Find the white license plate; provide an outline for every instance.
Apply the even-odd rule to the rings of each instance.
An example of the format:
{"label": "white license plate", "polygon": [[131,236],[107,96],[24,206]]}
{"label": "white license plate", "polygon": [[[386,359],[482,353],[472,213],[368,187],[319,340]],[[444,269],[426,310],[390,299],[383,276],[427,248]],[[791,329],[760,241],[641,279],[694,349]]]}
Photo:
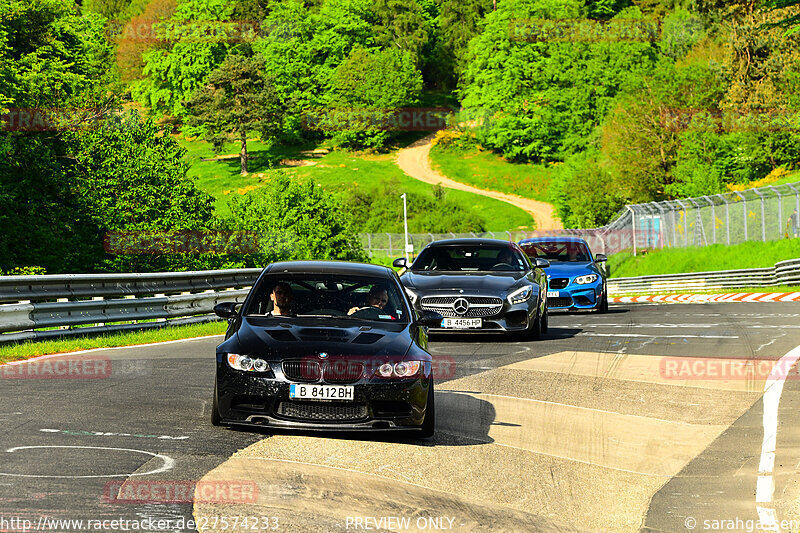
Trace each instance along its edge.
{"label": "white license plate", "polygon": [[547,293],[547,297],[550,298],[556,298],[560,296],[559,292],[557,291],[548,291]]}
{"label": "white license plate", "polygon": [[441,324],[441,328],[463,329],[476,328],[482,328],[482,318],[444,318]]}
{"label": "white license plate", "polygon": [[330,400],[337,400],[354,401],[354,386],[314,385],[291,384],[289,395],[290,399]]}

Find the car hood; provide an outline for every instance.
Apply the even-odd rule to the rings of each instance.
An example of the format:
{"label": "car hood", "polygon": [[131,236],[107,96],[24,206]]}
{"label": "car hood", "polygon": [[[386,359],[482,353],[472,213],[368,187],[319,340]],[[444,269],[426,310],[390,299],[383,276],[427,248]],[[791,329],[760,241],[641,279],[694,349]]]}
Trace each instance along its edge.
{"label": "car hood", "polygon": [[338,320],[325,321],[324,326],[318,318],[284,320],[262,317],[243,317],[241,326],[235,335],[220,346],[220,351],[237,350],[243,354],[275,360],[293,357],[315,356],[322,352],[335,356],[403,356],[408,352],[412,342],[408,324],[367,325],[362,321]]}
{"label": "car hood", "polygon": [[489,273],[485,272],[465,273],[441,273],[408,271],[401,277],[401,281],[410,288],[419,290],[424,292],[436,290],[457,290],[486,292],[494,292],[506,290],[515,284],[526,276],[526,272],[497,272]]}
{"label": "car hood", "polygon": [[574,277],[589,274],[596,274],[601,275],[601,271],[594,262],[552,262],[550,267],[544,270],[550,278],[565,277]]}

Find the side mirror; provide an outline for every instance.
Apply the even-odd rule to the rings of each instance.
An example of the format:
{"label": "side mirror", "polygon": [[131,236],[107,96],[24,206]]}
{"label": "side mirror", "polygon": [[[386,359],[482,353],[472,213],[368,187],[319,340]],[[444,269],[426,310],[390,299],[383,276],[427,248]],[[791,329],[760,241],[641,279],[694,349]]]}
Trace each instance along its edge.
{"label": "side mirror", "polygon": [[405,257],[402,257],[395,259],[392,264],[393,267],[400,268],[407,268],[408,265]]}
{"label": "side mirror", "polygon": [[549,261],[542,258],[536,258],[535,261],[535,268],[545,269],[550,267],[551,265]]}
{"label": "side mirror", "polygon": [[607,260],[607,256],[604,254],[596,254],[595,257],[595,262],[606,262]]}
{"label": "side mirror", "polygon": [[440,314],[433,311],[423,310],[420,317],[417,321],[417,325],[428,327],[435,327],[440,326],[444,317]]}
{"label": "side mirror", "polygon": [[218,316],[222,318],[231,319],[237,317],[236,307],[241,304],[234,302],[224,302],[216,305],[213,309],[214,313]]}

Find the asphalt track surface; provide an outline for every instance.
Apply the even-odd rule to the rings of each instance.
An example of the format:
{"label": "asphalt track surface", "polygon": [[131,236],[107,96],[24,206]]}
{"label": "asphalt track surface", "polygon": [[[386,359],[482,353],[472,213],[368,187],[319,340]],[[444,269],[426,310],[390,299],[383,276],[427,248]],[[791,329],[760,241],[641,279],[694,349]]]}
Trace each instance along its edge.
{"label": "asphalt track surface", "polygon": [[[527,343],[486,336],[441,336],[433,338],[430,352],[447,366],[437,384],[437,435],[431,442],[382,437],[255,432],[212,427],[208,422],[214,370],[213,353],[219,337],[38,359],[37,371],[0,368],[0,531],[22,531],[25,519],[34,531],[123,531],[123,527],[96,521],[122,519],[152,526],[164,519],[157,531],[193,531],[179,521],[197,520],[201,531],[264,531],[264,524],[282,531],[754,531],[758,519],[785,521],[782,531],[800,531],[800,377],[791,359],[782,390],[764,395],[766,380],[775,363],[800,345],[800,303],[670,305],[621,304],[605,315],[583,314],[553,315],[547,339]],[[194,501],[134,503],[114,501],[121,483],[170,482],[246,482],[257,487],[257,497],[244,503]],[[102,368],[65,379],[43,379],[60,358],[74,362],[90,359]],[[232,527],[235,517],[268,517],[258,525]],[[774,451],[764,437],[773,423],[777,429]],[[83,524],[53,526],[53,519],[84,520]]]}

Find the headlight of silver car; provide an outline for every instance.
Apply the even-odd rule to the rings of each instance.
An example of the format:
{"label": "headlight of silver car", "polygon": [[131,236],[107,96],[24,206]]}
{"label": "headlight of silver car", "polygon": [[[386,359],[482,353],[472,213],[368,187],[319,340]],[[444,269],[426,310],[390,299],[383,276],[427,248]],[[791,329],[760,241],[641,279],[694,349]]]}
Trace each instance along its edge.
{"label": "headlight of silver car", "polygon": [[526,286],[516,290],[509,294],[507,298],[512,305],[522,303],[528,300],[531,296],[533,292],[531,286]]}
{"label": "headlight of silver car", "polygon": [[409,297],[411,301],[411,303],[415,305],[418,297],[416,293],[410,289],[406,287],[405,290]]}
{"label": "headlight of silver car", "polygon": [[598,275],[596,274],[590,274],[588,275],[580,276],[575,279],[575,283],[580,284],[589,284],[594,282],[598,279]]}

